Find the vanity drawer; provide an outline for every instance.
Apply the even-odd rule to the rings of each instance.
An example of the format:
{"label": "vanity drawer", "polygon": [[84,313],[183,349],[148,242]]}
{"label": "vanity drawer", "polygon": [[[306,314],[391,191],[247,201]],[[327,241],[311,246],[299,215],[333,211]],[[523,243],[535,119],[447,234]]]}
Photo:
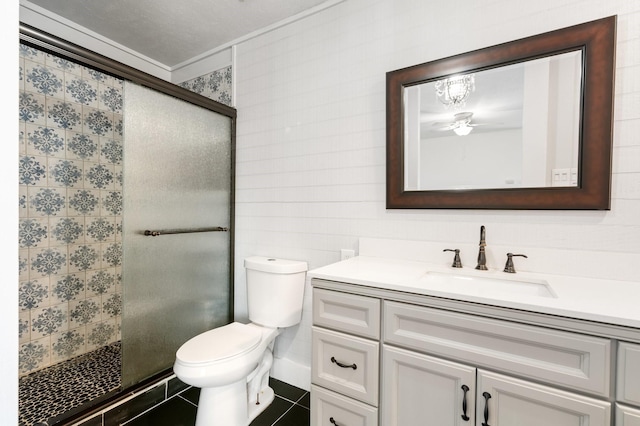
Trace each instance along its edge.
{"label": "vanity drawer", "polygon": [[315,426],[334,425],[332,424],[354,426],[376,426],[378,423],[378,409],[335,393],[311,384],[311,420],[310,425]]}
{"label": "vanity drawer", "polygon": [[636,405],[640,405],[640,345],[623,342],[621,342],[618,349],[617,392],[617,400],[623,402]]}
{"label": "vanity drawer", "polygon": [[329,330],[313,327],[312,332],[312,383],[317,384],[374,406],[378,406],[378,385],[379,343],[365,339]]}
{"label": "vanity drawer", "polygon": [[495,368],[521,376],[536,379],[605,397],[610,395],[610,378],[611,354],[610,341],[607,339],[499,320],[469,315],[437,309],[385,301],[384,309],[385,319],[383,330],[384,342],[481,366]]}
{"label": "vanity drawer", "polygon": [[313,288],[313,324],[336,330],[374,339],[379,339],[380,333],[380,300],[374,298],[333,291],[323,289]]}

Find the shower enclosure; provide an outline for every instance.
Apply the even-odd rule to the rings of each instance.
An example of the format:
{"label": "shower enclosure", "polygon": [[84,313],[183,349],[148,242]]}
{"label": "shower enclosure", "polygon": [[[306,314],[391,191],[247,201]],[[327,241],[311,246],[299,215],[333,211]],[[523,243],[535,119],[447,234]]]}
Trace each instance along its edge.
{"label": "shower enclosure", "polygon": [[[66,407],[67,412],[38,413],[58,420],[109,399],[114,400],[137,386],[170,375],[177,348],[194,335],[229,322],[233,316],[233,183],[235,109],[183,89],[21,24],[21,87],[20,111],[22,123],[20,159],[21,187],[20,243],[21,425],[29,426],[45,419],[21,415],[23,410]],[[103,394],[82,400],[83,390],[56,376],[65,369],[74,377],[105,377],[117,362],[117,387],[110,381]],[[96,371],[94,360],[86,370],[72,372],[87,357],[107,355],[105,371]],[[43,380],[28,380],[50,370],[55,372]]]}

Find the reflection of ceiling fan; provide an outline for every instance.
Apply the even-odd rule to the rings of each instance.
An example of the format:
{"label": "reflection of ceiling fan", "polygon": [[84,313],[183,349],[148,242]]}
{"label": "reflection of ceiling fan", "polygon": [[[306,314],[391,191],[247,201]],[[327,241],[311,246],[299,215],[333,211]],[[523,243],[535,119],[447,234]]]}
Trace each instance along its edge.
{"label": "reflection of ceiling fan", "polygon": [[457,135],[462,136],[467,135],[471,132],[472,128],[477,126],[486,125],[485,123],[471,123],[471,119],[473,115],[473,112],[459,112],[454,115],[452,121],[446,122],[435,122],[431,124],[437,129],[435,130],[453,130]]}

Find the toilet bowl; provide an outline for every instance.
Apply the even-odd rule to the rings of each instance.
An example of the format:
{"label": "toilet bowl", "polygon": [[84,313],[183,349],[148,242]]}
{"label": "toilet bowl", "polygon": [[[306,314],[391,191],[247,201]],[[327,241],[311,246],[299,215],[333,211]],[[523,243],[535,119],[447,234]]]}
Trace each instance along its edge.
{"label": "toilet bowl", "polygon": [[196,420],[196,426],[246,426],[272,403],[274,397],[273,390],[268,386],[269,372],[273,363],[273,349],[276,338],[284,327],[289,327],[300,322],[307,263],[303,262],[261,257],[246,258],[248,306],[250,323],[246,324],[235,322],[205,332],[190,339],[177,350],[173,373],[184,383],[201,388]]}

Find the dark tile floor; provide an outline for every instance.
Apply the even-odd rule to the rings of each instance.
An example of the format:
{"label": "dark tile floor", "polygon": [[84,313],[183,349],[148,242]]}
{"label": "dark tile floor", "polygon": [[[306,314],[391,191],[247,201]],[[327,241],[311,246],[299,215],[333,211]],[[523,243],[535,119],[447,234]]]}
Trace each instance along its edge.
{"label": "dark tile floor", "polygon": [[[271,378],[269,382],[276,395],[271,405],[252,422],[250,426],[308,426],[310,422],[310,393],[304,390],[275,379]],[[189,388],[143,414],[124,423],[125,426],[194,426],[200,388]]]}

